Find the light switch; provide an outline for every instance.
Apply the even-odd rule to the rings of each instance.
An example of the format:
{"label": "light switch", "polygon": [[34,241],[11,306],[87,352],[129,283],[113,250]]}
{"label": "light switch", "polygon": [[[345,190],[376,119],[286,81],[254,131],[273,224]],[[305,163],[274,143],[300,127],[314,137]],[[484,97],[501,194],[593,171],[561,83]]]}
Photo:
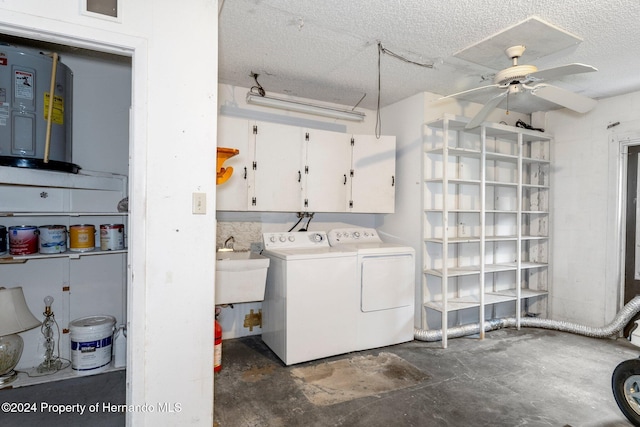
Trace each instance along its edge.
{"label": "light switch", "polygon": [[192,193],[192,214],[206,214],[206,193]]}

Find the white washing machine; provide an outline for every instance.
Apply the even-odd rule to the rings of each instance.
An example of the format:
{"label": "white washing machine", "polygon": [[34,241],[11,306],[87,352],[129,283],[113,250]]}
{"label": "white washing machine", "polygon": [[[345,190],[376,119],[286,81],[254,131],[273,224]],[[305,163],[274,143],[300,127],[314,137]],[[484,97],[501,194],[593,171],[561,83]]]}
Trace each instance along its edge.
{"label": "white washing machine", "polygon": [[349,251],[354,249],[357,253],[356,276],[358,299],[356,315],[357,335],[357,350],[367,349],[396,344],[413,340],[414,336],[415,272],[415,250],[411,247],[383,242],[374,228],[344,228],[329,231],[328,236],[331,247]]}
{"label": "white washing machine", "polygon": [[262,303],[262,338],[266,345],[287,365],[308,361],[353,351],[357,333],[356,324],[356,313],[353,309],[359,302],[358,290],[355,285],[356,277],[355,265],[357,258],[356,250],[330,247],[326,232],[282,232],[282,233],[263,233],[264,249],[262,254],[270,259],[264,299]]}

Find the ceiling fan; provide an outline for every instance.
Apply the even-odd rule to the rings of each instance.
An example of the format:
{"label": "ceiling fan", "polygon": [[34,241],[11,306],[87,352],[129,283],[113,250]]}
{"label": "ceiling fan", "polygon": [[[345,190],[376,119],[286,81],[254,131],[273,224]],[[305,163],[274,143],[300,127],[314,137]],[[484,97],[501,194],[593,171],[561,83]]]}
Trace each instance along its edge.
{"label": "ceiling fan", "polygon": [[542,82],[548,80],[574,74],[597,71],[595,67],[578,63],[574,63],[543,70],[538,70],[534,65],[518,65],[518,60],[526,49],[522,44],[506,48],[505,53],[512,61],[512,66],[497,72],[494,78],[494,84],[480,87],[456,93],[442,98],[449,98],[487,89],[499,90],[501,92],[489,100],[480,111],[465,127],[472,128],[479,126],[496,107],[509,96],[525,92],[551,102],[580,113],[587,112],[597,105],[597,101],[582,95]]}

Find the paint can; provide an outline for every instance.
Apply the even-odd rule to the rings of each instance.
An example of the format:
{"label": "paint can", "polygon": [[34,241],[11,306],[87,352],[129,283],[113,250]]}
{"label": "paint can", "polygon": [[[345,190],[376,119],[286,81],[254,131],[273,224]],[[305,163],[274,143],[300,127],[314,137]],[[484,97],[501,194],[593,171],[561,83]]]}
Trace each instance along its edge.
{"label": "paint can", "polygon": [[39,236],[39,252],[43,254],[51,254],[62,253],[66,251],[67,243],[67,230],[65,225],[45,225],[38,228]]}
{"label": "paint can", "polygon": [[71,365],[78,375],[88,375],[106,370],[111,362],[112,354],[113,335],[116,322],[114,316],[104,315],[84,317],[74,320],[69,324],[71,347]]}
{"label": "paint can", "polygon": [[107,251],[110,250],[124,250],[124,224],[101,224],[100,227],[100,244],[101,250]]}
{"label": "paint can", "polygon": [[14,226],[9,227],[9,250],[11,255],[23,255],[34,254],[38,252],[38,230],[36,226],[24,225]]}
{"label": "paint can", "polygon": [[69,247],[70,251],[83,252],[95,250],[95,225],[79,224],[69,226]]}
{"label": "paint can", "polygon": [[8,238],[7,233],[7,229],[4,225],[0,225],[0,255],[3,255],[7,253],[8,249],[8,245],[7,238]]}

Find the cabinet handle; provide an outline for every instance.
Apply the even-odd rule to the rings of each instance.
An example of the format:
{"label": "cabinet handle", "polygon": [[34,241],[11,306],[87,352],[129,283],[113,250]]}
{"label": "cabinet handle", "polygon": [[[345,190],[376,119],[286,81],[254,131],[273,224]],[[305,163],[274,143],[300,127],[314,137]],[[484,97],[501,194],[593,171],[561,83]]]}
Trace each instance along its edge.
{"label": "cabinet handle", "polygon": [[395,186],[395,176],[392,176],[392,187]]}
{"label": "cabinet handle", "polygon": [[247,167],[244,167],[244,177],[243,177],[246,181],[247,177]]}
{"label": "cabinet handle", "polygon": [[298,171],[299,176],[298,177],[298,182],[301,182],[301,171]]}
{"label": "cabinet handle", "polygon": [[346,185],[347,181],[347,176],[348,175],[344,174],[344,181],[343,185]]}

